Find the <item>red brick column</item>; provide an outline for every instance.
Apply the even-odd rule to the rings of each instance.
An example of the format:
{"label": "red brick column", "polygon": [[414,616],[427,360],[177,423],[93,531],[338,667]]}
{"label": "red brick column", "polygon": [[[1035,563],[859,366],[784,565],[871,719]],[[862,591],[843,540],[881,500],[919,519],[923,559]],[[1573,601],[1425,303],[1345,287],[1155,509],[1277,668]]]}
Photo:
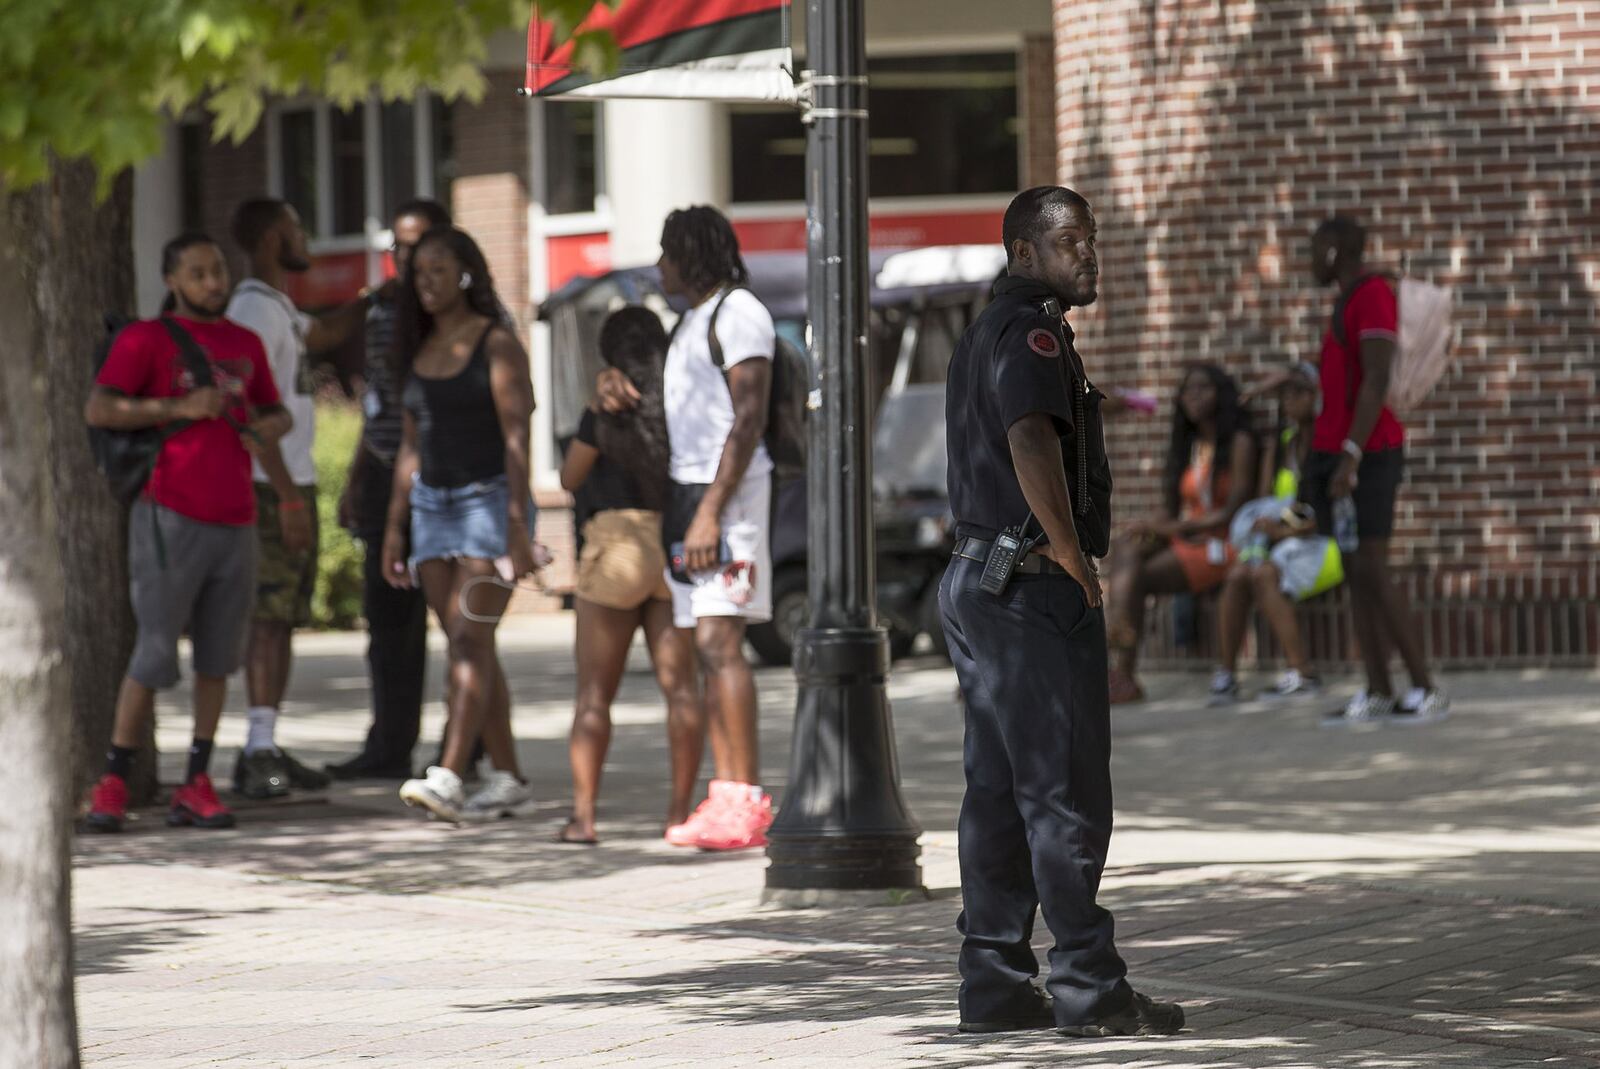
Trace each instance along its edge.
{"label": "red brick column", "polygon": [[453,113],[457,176],[452,185],[452,213],[457,225],[472,235],[486,255],[500,298],[526,331],[532,317],[529,295],[528,251],[529,155],[527,100],[517,93],[522,81],[518,72],[489,71],[487,93],[478,104],[457,103]]}
{"label": "red brick column", "polygon": [[1019,105],[1023,134],[1022,141],[1021,184],[1024,188],[1052,183],[1055,179],[1056,159],[1056,84],[1053,40],[1049,36],[1031,35],[1024,40],[1019,62]]}
{"label": "red brick column", "polygon": [[1314,359],[1333,295],[1315,289],[1306,272],[1308,236],[1318,221],[1337,210],[1354,212],[1370,229],[1369,255],[1379,265],[1456,287],[1459,339],[1453,368],[1408,424],[1408,477],[1401,494],[1395,550],[1438,655],[1471,662],[1589,658],[1600,648],[1595,601],[1600,529],[1600,417],[1596,389],[1600,251],[1594,195],[1600,152],[1600,21],[1585,5],[1454,0],[1345,0],[1336,3],[1056,0],[1058,178],[1089,196],[1100,220],[1102,303],[1081,318],[1081,346],[1102,382],[1153,389],[1164,399],[1159,418],[1122,420],[1111,429],[1122,517],[1154,509],[1171,396],[1187,361],[1217,361],[1247,381],[1290,356]]}

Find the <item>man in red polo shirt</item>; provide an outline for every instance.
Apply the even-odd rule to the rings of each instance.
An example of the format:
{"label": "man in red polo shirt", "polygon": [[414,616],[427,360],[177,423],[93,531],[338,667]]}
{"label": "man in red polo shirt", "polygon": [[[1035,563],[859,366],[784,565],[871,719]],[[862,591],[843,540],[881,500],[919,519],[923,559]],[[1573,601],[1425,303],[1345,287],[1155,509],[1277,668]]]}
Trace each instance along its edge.
{"label": "man in red polo shirt", "polygon": [[128,568],[137,637],[118,698],[106,772],[94,788],[86,828],[102,832],[121,831],[127,804],[126,778],[158,690],[173,686],[179,679],[178,641],[186,626],[192,639],[194,728],[185,782],[173,795],[167,823],[209,828],[232,827],[233,817],[217,797],[207,771],[229,676],[239,668],[256,585],[256,502],[251,476],[251,454],[273,449],[293,423],[281,403],[260,338],[224,317],[231,284],[221,248],[202,234],[174,238],[162,252],[170,318],[194,339],[210,366],[213,385],[199,385],[180,354],[178,342],[162,319],[134,322],[117,334],[84,412],[89,426],[128,431],[186,422],[165,440],[148,484],[130,514]]}
{"label": "man in red polo shirt", "polygon": [[[1398,337],[1398,306],[1393,282],[1364,265],[1365,231],[1354,219],[1340,214],[1319,225],[1311,242],[1312,274],[1322,287],[1337,283],[1340,295],[1322,342],[1320,368],[1323,407],[1316,420],[1301,495],[1315,510],[1320,534],[1336,536],[1334,514],[1345,498],[1353,502],[1358,547],[1343,551],[1353,622],[1366,671],[1366,684],[1343,708],[1324,719],[1328,726],[1373,724],[1382,721],[1421,723],[1441,719],[1448,714],[1448,697],[1434,685],[1409,611],[1390,574],[1387,560],[1397,492],[1403,475],[1404,429],[1385,403]],[[1412,690],[1396,699],[1388,666],[1390,648],[1397,648],[1412,680]]]}

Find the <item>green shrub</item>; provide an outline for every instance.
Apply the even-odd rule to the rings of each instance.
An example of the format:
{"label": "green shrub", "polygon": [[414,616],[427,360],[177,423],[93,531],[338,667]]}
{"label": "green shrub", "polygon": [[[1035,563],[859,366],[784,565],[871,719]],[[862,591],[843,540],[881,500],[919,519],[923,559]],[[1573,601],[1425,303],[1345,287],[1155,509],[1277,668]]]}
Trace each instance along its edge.
{"label": "green shrub", "polygon": [[362,416],[355,403],[318,398],[314,452],[318,494],[317,508],[320,527],[320,549],[317,578],[312,605],[312,628],[352,630],[361,618],[363,547],[338,525],[338,504],[346,485],[349,466],[361,432]]}

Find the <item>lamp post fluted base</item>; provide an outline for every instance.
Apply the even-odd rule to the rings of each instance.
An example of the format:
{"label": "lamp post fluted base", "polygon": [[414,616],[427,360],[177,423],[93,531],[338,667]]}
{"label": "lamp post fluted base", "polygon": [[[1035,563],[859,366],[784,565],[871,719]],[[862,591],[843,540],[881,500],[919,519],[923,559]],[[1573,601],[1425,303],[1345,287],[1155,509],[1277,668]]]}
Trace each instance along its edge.
{"label": "lamp post fluted base", "polygon": [[799,684],[790,778],[781,810],[768,835],[767,899],[827,899],[821,895],[788,895],[783,892],[901,892],[924,896],[917,840],[921,831],[901,796],[891,716],[885,686],[889,663],[888,634],[881,628],[803,629],[797,636],[795,668]]}

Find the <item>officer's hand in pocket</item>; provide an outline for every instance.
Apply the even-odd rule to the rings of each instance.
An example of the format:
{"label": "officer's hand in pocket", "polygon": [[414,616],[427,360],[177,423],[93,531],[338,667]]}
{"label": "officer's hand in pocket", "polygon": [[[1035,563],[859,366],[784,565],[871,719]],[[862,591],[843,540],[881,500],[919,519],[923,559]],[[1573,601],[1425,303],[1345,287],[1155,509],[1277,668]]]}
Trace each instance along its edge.
{"label": "officer's hand in pocket", "polygon": [[1098,577],[1089,564],[1080,549],[1074,549],[1057,553],[1052,550],[1052,558],[1083,588],[1087,605],[1091,608],[1098,608],[1103,603]]}

